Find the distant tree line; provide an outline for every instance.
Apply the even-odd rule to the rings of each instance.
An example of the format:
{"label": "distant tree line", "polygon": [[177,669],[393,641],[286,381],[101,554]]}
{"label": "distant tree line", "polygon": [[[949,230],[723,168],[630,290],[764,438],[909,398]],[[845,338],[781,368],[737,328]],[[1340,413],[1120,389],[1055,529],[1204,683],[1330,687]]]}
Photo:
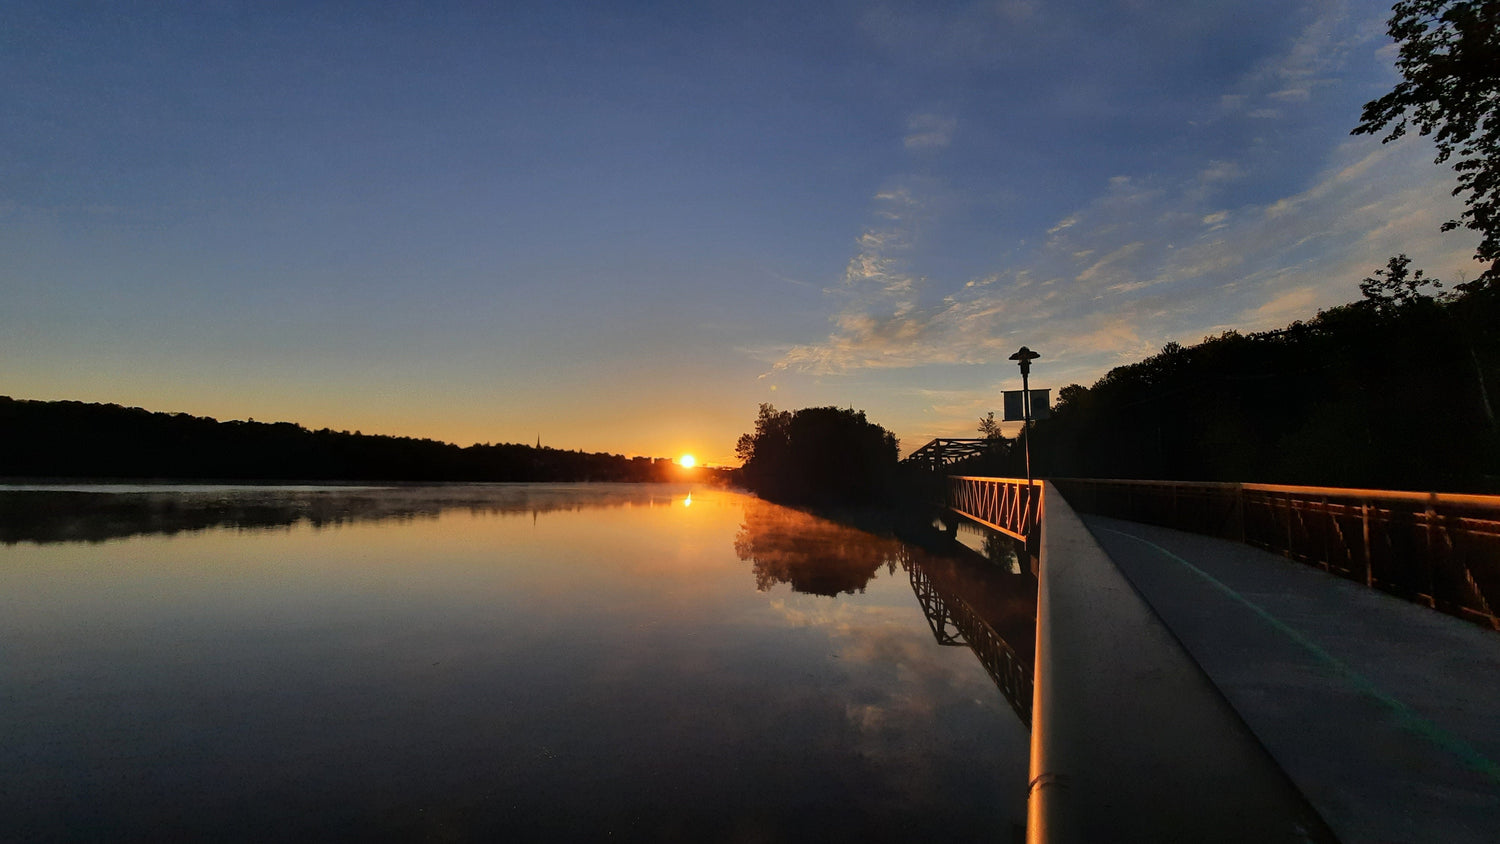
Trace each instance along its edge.
{"label": "distant tree line", "polygon": [[761,404],[754,431],[740,436],[735,453],[744,461],[739,475],[740,483],[763,498],[777,502],[820,506],[850,504],[868,504],[888,500],[898,487],[898,441],[890,431],[866,419],[864,412],[834,407],[805,408],[794,412],[777,410],[772,404]]}
{"label": "distant tree line", "polygon": [[[685,473],[670,460],[535,447],[521,444],[480,444],[464,447],[429,439],[368,435],[327,429],[313,430],[288,422],[221,421],[179,413],[161,413],[109,404],[89,404],[73,401],[34,401],[0,397],[0,477],[21,478],[163,479],[258,481],[664,481],[685,479]],[[705,479],[716,472],[699,468],[693,476]]]}
{"label": "distant tree line", "polygon": [[[1500,435],[1494,407],[1500,398],[1500,287],[1482,278],[1442,294],[1440,282],[1412,269],[1403,254],[1360,284],[1363,300],[1320,312],[1314,319],[1279,330],[1247,334],[1229,331],[1189,347],[1169,342],[1157,355],[1110,371],[1090,387],[1062,387],[1050,419],[1036,423],[1032,435],[1033,466],[1038,476],[1234,481],[1445,491],[1500,492]],[[1025,474],[1021,448],[1014,443],[986,469],[1014,476]]]}

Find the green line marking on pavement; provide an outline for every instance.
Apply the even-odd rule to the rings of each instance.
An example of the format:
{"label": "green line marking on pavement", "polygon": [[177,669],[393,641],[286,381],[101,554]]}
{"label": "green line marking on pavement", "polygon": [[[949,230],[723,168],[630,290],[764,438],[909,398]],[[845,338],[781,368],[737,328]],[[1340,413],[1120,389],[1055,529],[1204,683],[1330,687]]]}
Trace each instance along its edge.
{"label": "green line marking on pavement", "polygon": [[1500,765],[1491,760],[1459,738],[1419,715],[1402,702],[1386,693],[1370,680],[1326,651],[1310,639],[1234,589],[1180,556],[1150,540],[1122,531],[1098,525],[1097,529],[1142,543],[1177,562],[1253,612],[1274,628],[1287,636],[1335,672],[1346,678],[1359,690],[1389,708],[1404,727],[1424,737],[1440,748],[1454,755],[1468,767],[1483,774],[1495,783],[1500,784]]}

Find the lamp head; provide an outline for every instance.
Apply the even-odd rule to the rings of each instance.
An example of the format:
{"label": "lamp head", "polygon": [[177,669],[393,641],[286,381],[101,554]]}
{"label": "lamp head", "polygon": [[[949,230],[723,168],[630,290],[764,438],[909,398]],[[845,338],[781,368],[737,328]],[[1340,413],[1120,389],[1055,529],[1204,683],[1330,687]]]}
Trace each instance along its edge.
{"label": "lamp head", "polygon": [[1031,362],[1041,356],[1024,345],[1018,351],[1009,357],[1010,360],[1014,360],[1018,362],[1022,375],[1025,376],[1029,374]]}

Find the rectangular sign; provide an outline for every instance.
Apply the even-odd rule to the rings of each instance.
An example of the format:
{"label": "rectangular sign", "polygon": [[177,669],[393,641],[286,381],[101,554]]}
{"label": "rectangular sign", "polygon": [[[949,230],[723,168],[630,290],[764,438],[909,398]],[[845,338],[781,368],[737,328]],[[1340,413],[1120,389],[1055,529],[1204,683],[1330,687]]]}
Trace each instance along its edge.
{"label": "rectangular sign", "polygon": [[[1025,417],[1024,408],[1024,394],[1022,390],[1005,390],[1003,394],[1003,421],[1024,421]],[[1050,418],[1050,389],[1031,389],[1032,417],[1033,421]]]}
{"label": "rectangular sign", "polygon": [[1031,392],[1031,407],[1033,420],[1042,420],[1050,417],[1050,388],[1040,389],[1032,388]]}
{"label": "rectangular sign", "polygon": [[1025,417],[1023,392],[1019,390],[1005,390],[1003,394],[1003,421],[1023,421]]}

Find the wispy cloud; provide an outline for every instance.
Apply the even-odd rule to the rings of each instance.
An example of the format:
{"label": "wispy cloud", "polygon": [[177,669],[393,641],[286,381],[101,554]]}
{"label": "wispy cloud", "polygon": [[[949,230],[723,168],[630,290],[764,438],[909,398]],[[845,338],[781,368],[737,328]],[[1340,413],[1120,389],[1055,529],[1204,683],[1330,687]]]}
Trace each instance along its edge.
{"label": "wispy cloud", "polygon": [[1310,5],[1314,17],[1285,50],[1266,59],[1254,71],[1242,77],[1234,89],[1223,94],[1219,100],[1223,114],[1243,113],[1253,119],[1275,119],[1284,116],[1283,106],[1307,103],[1316,89],[1336,84],[1337,73],[1351,50],[1368,43],[1382,31],[1386,10],[1355,17],[1344,0],[1321,0]]}
{"label": "wispy cloud", "polygon": [[1146,244],[1140,240],[1116,248],[1086,268],[1076,276],[1075,281],[1082,283],[1086,283],[1109,273],[1111,267],[1121,263],[1139,251]]}
{"label": "wispy cloud", "polygon": [[889,239],[864,237],[845,283],[863,290],[832,317],[833,329],[825,340],[792,347],[776,362],[775,369],[827,375],[866,369],[997,363],[1023,342],[1046,351],[1050,378],[1088,382],[1112,366],[1140,358],[1171,338],[1191,342],[1226,325],[1252,330],[1278,326],[1356,296],[1356,281],[1395,252],[1405,251],[1439,274],[1453,277],[1469,265],[1470,239],[1458,234],[1439,235],[1440,224],[1457,210],[1446,189],[1450,175],[1428,163],[1429,149],[1419,140],[1380,148],[1352,140],[1336,151],[1329,165],[1303,191],[1264,204],[1213,210],[1217,196],[1204,196],[1197,177],[1169,186],[1116,179],[1025,260],[961,282],[937,301],[921,302],[919,278],[886,255]]}
{"label": "wispy cloud", "polygon": [[956,118],[932,114],[921,114],[913,117],[908,121],[907,132],[903,140],[907,150],[927,150],[945,148],[950,144],[958,122]]}
{"label": "wispy cloud", "polygon": [[1317,288],[1309,286],[1296,288],[1283,292],[1264,304],[1242,315],[1251,321],[1263,323],[1268,322],[1285,323],[1307,315],[1319,304],[1320,292]]}
{"label": "wispy cloud", "polygon": [[1053,226],[1046,231],[1047,235],[1054,235],[1077,224],[1078,218],[1071,215],[1060,220]]}
{"label": "wispy cloud", "polygon": [[[1380,31],[1335,0],[1314,6],[1305,27],[1280,53],[1263,60],[1202,105],[1201,122],[1259,119],[1237,145],[1215,146],[1204,158],[1101,178],[1091,198],[1049,210],[1050,220],[1014,233],[1016,245],[986,264],[956,266],[923,243],[911,221],[926,204],[909,187],[877,193],[869,212],[872,223],[857,241],[843,283],[830,290],[834,308],[826,337],[786,348],[771,367],[780,376],[843,377],[863,383],[894,383],[899,370],[922,369],[922,377],[953,383],[974,383],[978,371],[1015,374],[1006,357],[1023,342],[1046,355],[1037,370],[1049,384],[1090,383],[1110,368],[1148,355],[1169,340],[1192,342],[1227,329],[1256,330],[1277,327],[1358,296],[1357,281],[1399,251],[1442,278],[1474,273],[1471,236],[1440,232],[1441,223],[1457,214],[1449,171],[1432,166],[1430,145],[1419,137],[1384,146],[1338,134],[1310,148],[1306,128],[1335,97],[1342,65],[1356,50],[1374,51]],[[972,431],[978,414],[994,404],[995,382],[927,395],[923,415],[906,421],[936,435]],[[957,124],[925,113],[909,122],[903,141],[912,149],[941,149]]]}

